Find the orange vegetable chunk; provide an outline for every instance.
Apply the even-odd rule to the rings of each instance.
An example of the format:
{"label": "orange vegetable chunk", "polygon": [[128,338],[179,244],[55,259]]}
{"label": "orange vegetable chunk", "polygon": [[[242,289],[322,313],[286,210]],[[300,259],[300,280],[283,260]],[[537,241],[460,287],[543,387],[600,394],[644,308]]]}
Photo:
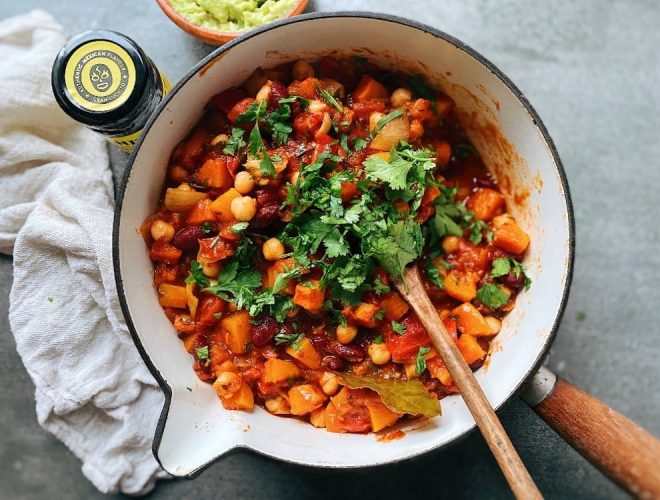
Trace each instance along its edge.
{"label": "orange vegetable chunk", "polygon": [[321,368],[321,358],[320,356],[309,339],[305,337],[295,346],[291,345],[286,348],[286,353],[297,360],[308,368],[314,370]]}
{"label": "orange vegetable chunk", "polygon": [[477,341],[476,337],[468,334],[464,334],[457,340],[457,345],[467,364],[470,364],[483,358],[486,354]]}
{"label": "orange vegetable chunk", "polygon": [[221,332],[225,343],[231,350],[235,354],[241,354],[246,352],[247,345],[251,338],[251,331],[250,318],[247,311],[241,310],[222,319],[220,323]]}
{"label": "orange vegetable chunk", "polygon": [[208,187],[226,189],[230,188],[233,184],[233,180],[226,166],[226,160],[224,157],[207,159],[196,173],[197,180]]}
{"label": "orange vegetable chunk", "polygon": [[311,384],[302,384],[291,388],[288,392],[289,402],[291,409],[291,414],[301,416],[299,415],[304,415],[318,408],[327,400],[327,396],[323,392],[318,386]]}
{"label": "orange vegetable chunk", "polygon": [[299,368],[291,361],[274,358],[269,358],[264,364],[264,369],[261,378],[262,382],[265,383],[276,384],[291,379],[298,378],[301,373]]}
{"label": "orange vegetable chunk", "polygon": [[409,311],[409,304],[403,300],[397,292],[390,292],[384,296],[380,303],[380,308],[386,312],[384,318],[388,321],[395,320],[393,321],[398,321]]}
{"label": "orange vegetable chunk", "polygon": [[492,335],[490,327],[480,312],[471,304],[467,302],[458,306],[452,310],[452,315],[457,318],[457,325],[458,329],[461,333],[476,336],[488,336]]}
{"label": "orange vegetable chunk", "polygon": [[164,283],[159,286],[158,292],[160,296],[158,300],[160,305],[164,307],[170,307],[183,309],[187,307],[188,303],[188,298],[185,287]]}
{"label": "orange vegetable chunk", "polygon": [[368,75],[364,75],[353,92],[353,98],[355,102],[362,102],[377,99],[386,99],[389,97],[389,93],[384,85],[383,85]]}
{"label": "orange vegetable chunk", "polygon": [[325,297],[324,291],[320,288],[318,280],[309,280],[311,286],[301,284],[297,284],[295,288],[295,293],[293,299],[294,304],[298,305],[310,312],[314,314],[318,313],[321,309],[323,305]]}
{"label": "orange vegetable chunk", "polygon": [[215,221],[216,217],[214,212],[211,207],[211,201],[207,199],[203,199],[198,202],[197,203],[188,214],[186,218],[186,223],[190,225],[202,224],[203,222],[210,221]]}
{"label": "orange vegetable chunk", "polygon": [[475,298],[477,294],[476,284],[478,280],[478,276],[472,272],[463,272],[456,270],[451,270],[444,279],[445,289],[446,293],[459,301],[468,302]]}
{"label": "orange vegetable chunk", "polygon": [[474,212],[476,218],[486,221],[489,221],[499,214],[504,205],[504,197],[498,192],[489,188],[481,188],[469,198],[466,205],[468,209]]}
{"label": "orange vegetable chunk", "polygon": [[401,414],[391,410],[385,406],[376,394],[373,398],[369,398],[366,403],[367,410],[368,410],[371,423],[372,431],[377,432],[395,423],[401,416]]}
{"label": "orange vegetable chunk", "polygon": [[516,254],[522,254],[528,247],[530,239],[527,233],[521,229],[518,225],[511,217],[504,218],[500,221],[496,219],[494,222],[494,245],[506,251]]}
{"label": "orange vegetable chunk", "polygon": [[231,203],[234,199],[243,196],[234,188],[230,188],[211,203],[211,208],[215,213],[220,221],[227,222],[234,220],[234,217],[231,211]]}
{"label": "orange vegetable chunk", "polygon": [[220,398],[221,401],[225,409],[232,410],[251,410],[254,406],[254,397],[251,387],[244,381],[242,381],[240,389],[234,394],[228,398]]}

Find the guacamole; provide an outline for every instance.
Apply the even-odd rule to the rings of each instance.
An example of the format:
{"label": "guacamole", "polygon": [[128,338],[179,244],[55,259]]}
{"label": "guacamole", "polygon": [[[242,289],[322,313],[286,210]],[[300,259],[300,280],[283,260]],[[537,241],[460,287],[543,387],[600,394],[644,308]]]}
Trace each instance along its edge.
{"label": "guacamole", "polygon": [[285,16],[297,4],[296,0],[169,0],[172,7],[192,23],[205,28],[225,32],[239,32],[260,26]]}

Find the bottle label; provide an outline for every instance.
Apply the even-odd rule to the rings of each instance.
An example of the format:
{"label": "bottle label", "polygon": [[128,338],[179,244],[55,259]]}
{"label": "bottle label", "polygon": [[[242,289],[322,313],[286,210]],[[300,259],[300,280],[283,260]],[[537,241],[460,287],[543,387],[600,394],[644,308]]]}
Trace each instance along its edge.
{"label": "bottle label", "polygon": [[98,40],[86,43],[75,50],[66,63],[65,74],[65,85],[72,99],[81,107],[94,112],[106,112],[115,109],[123,104],[130,96],[134,88],[136,80],[136,71],[134,63],[129,55],[121,46],[106,40]]}

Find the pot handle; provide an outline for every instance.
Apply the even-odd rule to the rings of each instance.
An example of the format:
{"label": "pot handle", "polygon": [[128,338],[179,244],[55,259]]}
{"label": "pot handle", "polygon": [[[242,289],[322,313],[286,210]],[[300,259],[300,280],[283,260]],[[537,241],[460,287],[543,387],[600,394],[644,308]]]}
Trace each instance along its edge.
{"label": "pot handle", "polygon": [[542,367],[530,381],[521,394],[523,398],[536,412],[547,423],[584,457],[610,478],[636,497],[643,498],[660,498],[660,440],[630,420],[587,393],[566,381],[556,377],[553,373]]}

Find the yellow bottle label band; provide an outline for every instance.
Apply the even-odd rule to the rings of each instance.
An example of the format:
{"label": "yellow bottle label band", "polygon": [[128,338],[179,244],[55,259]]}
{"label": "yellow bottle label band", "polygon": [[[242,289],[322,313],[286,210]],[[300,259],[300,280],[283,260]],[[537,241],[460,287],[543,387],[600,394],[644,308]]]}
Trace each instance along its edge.
{"label": "yellow bottle label band", "polygon": [[127,101],[135,87],[136,77],[136,71],[134,63],[129,55],[121,46],[106,40],[99,40],[86,43],[75,50],[66,63],[65,72],[65,85],[72,99],[81,107],[94,112],[106,112],[117,108]]}
{"label": "yellow bottle label band", "polygon": [[129,135],[123,136],[107,137],[108,140],[112,142],[118,147],[127,153],[131,153],[138,139],[142,132],[142,129]]}

